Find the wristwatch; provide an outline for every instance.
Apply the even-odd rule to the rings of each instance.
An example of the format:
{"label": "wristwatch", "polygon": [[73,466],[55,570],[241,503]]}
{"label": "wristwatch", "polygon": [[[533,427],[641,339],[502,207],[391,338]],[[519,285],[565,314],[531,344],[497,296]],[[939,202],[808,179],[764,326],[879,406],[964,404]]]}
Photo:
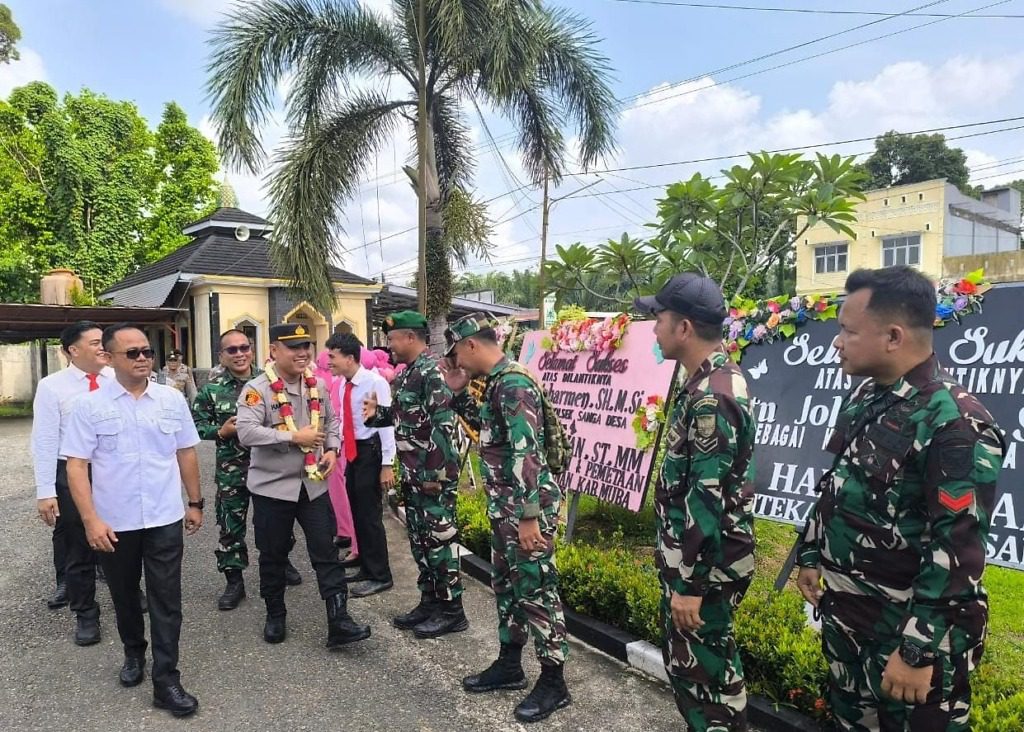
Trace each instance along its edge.
{"label": "wristwatch", "polygon": [[927,653],[918,646],[906,640],[901,643],[899,651],[901,659],[908,665],[913,668],[923,668],[929,666],[934,662],[935,658],[933,654]]}
{"label": "wristwatch", "polygon": [[201,497],[198,501],[188,501],[188,507],[203,510],[205,505],[205,498]]}

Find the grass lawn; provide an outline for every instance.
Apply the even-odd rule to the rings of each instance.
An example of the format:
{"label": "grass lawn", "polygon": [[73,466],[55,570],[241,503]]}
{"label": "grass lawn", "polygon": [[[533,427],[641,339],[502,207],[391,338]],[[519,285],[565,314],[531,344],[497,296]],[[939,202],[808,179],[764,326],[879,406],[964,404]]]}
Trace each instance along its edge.
{"label": "grass lawn", "polygon": [[26,402],[5,402],[0,404],[0,419],[5,418],[9,418],[32,417],[32,412],[31,404]]}

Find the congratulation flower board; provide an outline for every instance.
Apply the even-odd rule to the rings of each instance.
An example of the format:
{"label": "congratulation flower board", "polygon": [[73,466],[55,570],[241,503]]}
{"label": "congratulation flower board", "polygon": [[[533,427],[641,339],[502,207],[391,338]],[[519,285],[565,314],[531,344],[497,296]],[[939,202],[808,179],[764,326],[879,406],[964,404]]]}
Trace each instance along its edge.
{"label": "congratulation flower board", "polygon": [[654,336],[654,321],[632,322],[627,315],[594,319],[581,316],[565,317],[549,331],[535,331],[525,335],[519,360],[540,380],[573,443],[571,467],[557,480],[563,489],[587,494],[634,511],[641,509],[665,419],[665,405],[676,371],[676,363],[663,358]]}
{"label": "congratulation flower board", "polygon": [[[759,345],[751,344],[744,349],[742,365],[748,377],[756,422],[756,515],[802,525],[817,497],[816,483],[831,464],[831,455],[824,451],[845,395],[860,381],[844,374],[833,341],[838,331],[835,321],[803,323],[792,336]],[[940,283],[934,335],[937,358],[947,371],[990,410],[1005,435],[1007,450],[998,484],[987,549],[989,562],[1024,570],[1024,491],[1018,458],[1024,471],[1024,320],[1024,285],[992,286],[981,284],[979,275],[966,279]]]}

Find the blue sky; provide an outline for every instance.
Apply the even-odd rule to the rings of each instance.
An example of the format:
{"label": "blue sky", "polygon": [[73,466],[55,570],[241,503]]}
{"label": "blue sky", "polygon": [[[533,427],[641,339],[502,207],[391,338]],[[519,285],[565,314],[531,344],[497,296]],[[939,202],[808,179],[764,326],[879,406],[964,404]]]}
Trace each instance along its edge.
{"label": "blue sky", "polygon": [[[703,9],[598,0],[559,3],[591,19],[615,70],[614,90],[620,98],[645,95],[624,106],[618,133],[620,152],[603,167],[635,166],[868,136],[890,129],[915,130],[1024,115],[1024,19],[952,19],[812,60],[730,82],[731,78],[938,19],[925,17],[896,18],[782,55],[712,76],[708,72],[880,18]],[[154,125],[166,101],[176,100],[203,131],[214,137],[204,93],[207,31],[230,4],[223,0],[6,0],[23,31],[22,62],[0,69],[0,95],[28,79],[43,78],[63,92],[87,87],[117,99],[132,99]],[[415,203],[406,183],[394,171],[408,153],[405,131],[370,170],[361,197],[347,206],[344,265],[355,272],[404,281],[413,267],[415,235],[397,233],[415,225]],[[564,195],[592,182],[591,195],[563,201],[552,210],[551,243],[594,242],[623,232],[640,233],[652,218],[658,189],[616,193],[617,189],[681,180],[697,170],[714,175],[723,164],[713,163],[570,178],[555,195]],[[535,266],[539,249],[540,193],[529,191],[495,200],[490,211],[497,225],[495,264],[471,263],[470,272]],[[979,183],[990,185],[1023,176],[1024,162],[1000,164],[1024,157],[1024,129],[958,141],[968,153]],[[503,194],[525,178],[509,143],[498,146],[512,172],[504,169],[478,121],[472,119],[478,143],[478,193],[486,199]],[[259,177],[227,172],[245,208],[261,213],[267,211]],[[828,9],[840,6],[821,0],[723,0],[734,4]],[[926,4],[925,0],[890,3],[880,1],[843,4],[842,9],[899,12]],[[992,4],[993,0],[944,0],[922,11],[955,14]],[[1024,15],[1024,0],[1011,0],[978,12]],[[488,117],[488,125],[498,141],[509,128],[499,119]],[[283,130],[272,125],[266,139],[272,147]],[[666,92],[660,87],[693,78],[700,80]],[[839,149],[850,154],[871,148],[862,143]],[[366,0],[371,6],[384,8],[387,0]]]}

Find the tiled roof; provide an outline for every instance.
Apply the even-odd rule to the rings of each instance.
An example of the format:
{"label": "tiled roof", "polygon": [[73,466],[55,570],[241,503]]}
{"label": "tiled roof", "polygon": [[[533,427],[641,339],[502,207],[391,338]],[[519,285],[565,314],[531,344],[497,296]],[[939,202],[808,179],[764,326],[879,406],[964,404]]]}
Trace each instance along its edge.
{"label": "tiled roof", "polygon": [[234,207],[221,207],[202,219],[189,224],[184,228],[188,229],[207,222],[214,221],[222,221],[237,224],[245,224],[261,226],[269,226],[268,220]]}
{"label": "tiled roof", "polygon": [[[109,288],[107,294],[175,273],[187,275],[236,276],[266,279],[281,279],[280,274],[274,268],[267,239],[257,237],[241,242],[230,236],[214,233],[193,241],[163,258],[142,268]],[[347,284],[372,285],[373,281],[332,266],[329,269],[332,282]]]}

